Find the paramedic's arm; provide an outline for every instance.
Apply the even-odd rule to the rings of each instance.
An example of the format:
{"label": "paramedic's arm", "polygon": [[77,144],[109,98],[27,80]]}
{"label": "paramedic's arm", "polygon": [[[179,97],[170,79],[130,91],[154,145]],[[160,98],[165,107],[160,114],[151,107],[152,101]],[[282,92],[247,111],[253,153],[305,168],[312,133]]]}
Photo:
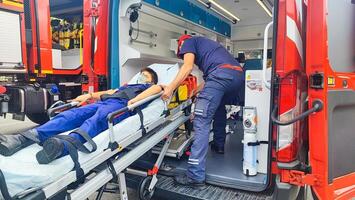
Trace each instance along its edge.
{"label": "paramedic's arm", "polygon": [[129,101],[128,104],[129,105],[130,105],[146,98],[155,94],[157,94],[162,91],[162,87],[158,85],[154,85],[150,87],[138,95],[134,98]]}
{"label": "paramedic's arm", "polygon": [[79,104],[78,106],[80,106],[86,102],[87,101],[91,99],[99,100],[101,95],[106,94],[112,94],[116,92],[118,90],[116,89],[112,89],[110,90],[97,92],[93,93],[85,94],[79,96],[72,101],[76,101],[80,103]]}
{"label": "paramedic's arm", "polygon": [[184,63],[178,73],[173,82],[169,85],[164,88],[164,94],[163,92],[162,97],[164,100],[168,100],[171,97],[173,92],[188,76],[192,71],[194,66],[195,55],[192,53],[187,53],[185,54],[184,55]]}

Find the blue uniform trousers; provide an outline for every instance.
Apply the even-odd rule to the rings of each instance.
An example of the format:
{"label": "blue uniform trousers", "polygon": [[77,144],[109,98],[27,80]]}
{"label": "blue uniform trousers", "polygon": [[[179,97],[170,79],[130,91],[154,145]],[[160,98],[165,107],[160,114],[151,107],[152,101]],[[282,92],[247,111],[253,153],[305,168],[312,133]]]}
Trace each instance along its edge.
{"label": "blue uniform trousers", "polygon": [[187,176],[197,181],[205,181],[205,169],[206,157],[208,150],[209,134],[212,120],[214,120],[213,126],[214,136],[214,142],[217,146],[224,147],[226,135],[225,126],[226,128],[226,114],[225,105],[240,105],[244,100],[244,73],[233,69],[223,68],[218,68],[206,77],[206,78],[204,87],[197,98],[195,109],[195,116],[193,121],[194,131],[194,141],[191,148],[191,154],[188,161],[188,165]]}
{"label": "blue uniform trousers", "polygon": [[[64,132],[78,128],[83,131],[86,132],[93,138],[100,133],[108,128],[108,123],[106,119],[108,114],[123,107],[127,106],[127,99],[116,99],[112,98],[104,101],[99,101],[95,103],[80,107],[71,109],[63,112],[54,117],[54,118],[36,129],[38,133],[39,139],[42,144],[46,140],[52,136],[57,135]],[[114,123],[117,123],[128,117],[132,114],[130,112],[126,112],[115,119]],[[69,134],[71,136],[79,140],[83,143],[87,141],[78,134],[74,132]],[[65,148],[62,155],[63,156],[68,154],[67,148]]]}

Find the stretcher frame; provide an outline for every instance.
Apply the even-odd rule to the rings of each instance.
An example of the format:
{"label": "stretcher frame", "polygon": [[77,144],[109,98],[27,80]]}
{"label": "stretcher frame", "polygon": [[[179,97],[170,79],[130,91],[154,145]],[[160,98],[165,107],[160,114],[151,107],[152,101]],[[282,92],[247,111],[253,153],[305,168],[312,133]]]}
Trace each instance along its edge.
{"label": "stretcher frame", "polygon": [[[119,141],[115,141],[113,127],[113,119],[121,113],[133,110],[143,104],[155,100],[161,96],[162,92],[131,105],[113,112],[108,115],[107,119],[109,126],[109,133],[110,143],[109,147],[89,161],[82,164],[81,167],[83,170],[85,179],[97,167],[105,162],[110,163],[102,170],[93,177],[89,179],[69,193],[66,188],[77,181],[76,171],[74,169],[56,181],[40,188],[32,188],[16,195],[13,199],[49,199],[54,197],[64,191],[64,197],[68,199],[85,199],[114,179],[117,179],[120,190],[120,195],[122,200],[128,199],[124,170],[164,139],[168,138],[159,156],[154,170],[158,170],[167,151],[175,130],[188,120],[190,119],[190,112],[186,111],[193,102],[189,99],[173,109],[169,111],[167,115],[163,115],[150,124],[144,126],[147,132],[153,131],[154,132],[151,136],[131,150],[121,156],[120,153],[124,149],[136,141],[143,137],[143,132],[141,129],[131,134]],[[59,112],[68,109],[77,105],[77,103],[73,102],[68,104],[62,105],[55,108],[51,109],[50,113]],[[157,181],[156,173],[152,174],[153,178],[150,184],[149,189],[153,190]],[[9,198],[3,188],[0,188],[3,195],[6,200]],[[6,181],[5,179],[0,182],[6,186]]]}

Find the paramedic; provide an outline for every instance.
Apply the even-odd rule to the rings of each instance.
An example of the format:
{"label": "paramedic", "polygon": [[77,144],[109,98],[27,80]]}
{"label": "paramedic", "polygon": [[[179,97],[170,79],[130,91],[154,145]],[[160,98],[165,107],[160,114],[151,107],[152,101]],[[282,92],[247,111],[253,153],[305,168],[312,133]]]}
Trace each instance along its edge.
{"label": "paramedic", "polygon": [[165,87],[162,97],[165,101],[171,96],[173,92],[188,75],[192,72],[195,63],[203,73],[203,77],[205,81],[203,88],[198,96],[194,112],[194,141],[191,148],[191,154],[188,161],[188,168],[186,174],[177,176],[175,178],[176,183],[183,185],[197,186],[203,186],[205,181],[205,169],[206,157],[208,150],[209,136],[211,124],[213,119],[213,125],[214,139],[211,145],[211,149],[217,153],[223,154],[226,135],[225,126],[226,128],[226,114],[225,105],[242,105],[244,102],[244,75],[243,70],[240,65],[226,49],[218,43],[207,38],[187,35],[182,35],[178,41],[178,51],[177,56],[185,61],[181,68],[174,81]]}
{"label": "paramedic", "polygon": [[[115,90],[110,90],[87,94],[82,95],[77,97],[74,101],[80,102],[79,106],[91,99],[98,100],[97,102],[62,112],[46,123],[38,127],[17,135],[0,135],[0,154],[7,156],[11,155],[25,147],[36,142],[43,146],[43,150],[39,151],[36,156],[39,163],[44,164],[48,163],[58,158],[68,154],[70,143],[77,147],[84,148],[82,143],[89,142],[93,149],[96,144],[90,143],[95,136],[108,128],[108,124],[106,118],[109,113],[141,100],[149,96],[159,93],[163,89],[157,85],[158,80],[158,76],[151,68],[144,68],[141,72],[136,84],[131,84],[123,86]],[[115,119],[114,124],[134,114],[133,112],[126,112]],[[59,135],[57,134],[76,129],[66,136]],[[147,104],[145,104],[139,107],[141,109]]]}

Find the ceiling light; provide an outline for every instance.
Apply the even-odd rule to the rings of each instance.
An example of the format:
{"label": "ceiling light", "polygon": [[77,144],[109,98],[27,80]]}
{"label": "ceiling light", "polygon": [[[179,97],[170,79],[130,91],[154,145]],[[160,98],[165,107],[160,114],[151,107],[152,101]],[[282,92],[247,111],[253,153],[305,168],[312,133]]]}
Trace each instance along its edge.
{"label": "ceiling light", "polygon": [[211,7],[210,9],[217,13],[218,14],[232,22],[234,24],[238,23],[237,22],[237,20],[236,19],[232,19],[229,17],[228,17],[217,10]]}
{"label": "ceiling light", "polygon": [[209,9],[213,10],[216,13],[230,21],[234,24],[236,24],[237,21],[239,21],[239,18],[235,19],[237,18],[233,18],[233,19],[230,17],[225,15],[216,9],[212,7],[210,2],[206,3],[205,2],[201,0],[196,0],[198,1]]}
{"label": "ceiling light", "polygon": [[263,0],[256,0],[258,4],[262,7],[269,16],[272,17],[272,12],[268,9]]}
{"label": "ceiling light", "polygon": [[234,15],[230,12],[217,3],[213,0],[207,0],[219,9],[226,13],[233,18],[238,21],[240,21],[240,19],[238,17]]}

